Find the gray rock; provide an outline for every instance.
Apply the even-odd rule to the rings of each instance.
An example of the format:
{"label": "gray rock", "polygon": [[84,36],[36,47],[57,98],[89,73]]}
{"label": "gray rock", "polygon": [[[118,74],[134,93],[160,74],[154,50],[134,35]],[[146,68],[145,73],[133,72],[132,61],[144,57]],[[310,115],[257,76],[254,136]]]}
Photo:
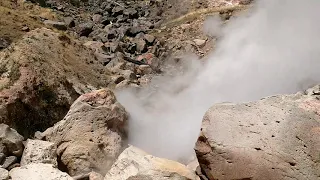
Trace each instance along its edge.
{"label": "gray rock", "polygon": [[67,30],[67,26],[66,23],[62,22],[53,21],[49,20],[45,20],[44,23],[44,24],[49,25],[59,30],[63,30],[63,31]]}
{"label": "gray rock", "polygon": [[45,131],[46,139],[47,140],[58,145],[57,150],[57,154],[61,162],[68,170],[69,174],[73,176],[85,173],[89,173],[93,170],[104,175],[111,166],[121,152],[126,146],[125,141],[127,120],[128,116],[125,110],[117,101],[112,91],[108,89],[103,89],[80,96],[73,104],[64,119]]}
{"label": "gray rock", "polygon": [[320,102],[316,97],[299,93],[294,95],[283,95],[268,97],[256,102],[237,104],[219,104],[215,105],[208,110],[204,117],[199,138],[196,144],[196,153],[202,170],[208,179],[219,179],[223,180],[236,179],[257,179],[261,180],[274,179],[286,179],[290,180],[301,179],[319,179],[320,175],[319,151],[320,147],[320,141],[319,137],[320,131],[319,111]]}
{"label": "gray rock", "polygon": [[138,18],[138,11],[136,9],[132,8],[126,8],[128,9],[124,9],[123,14],[128,16],[129,18],[133,19],[134,18]]}
{"label": "gray rock", "polygon": [[9,127],[8,125],[4,124],[0,124],[0,146],[2,146],[6,147],[6,151],[8,152],[2,152],[5,153],[12,154],[19,157],[22,155],[23,149],[23,144],[22,142],[24,139],[17,131]]}
{"label": "gray rock", "polygon": [[198,176],[184,165],[177,162],[173,161],[152,156],[141,150],[135,147],[131,146],[124,150],[118,158],[110,170],[106,175],[104,179],[107,180],[134,180],[132,179],[141,180],[145,179],[152,180],[167,180],[171,179],[178,180],[200,180]]}
{"label": "gray rock", "polygon": [[9,173],[6,169],[0,168],[0,180],[9,180]]}
{"label": "gray rock", "polygon": [[133,81],[137,79],[136,75],[135,74],[135,73],[130,70],[124,70],[120,72],[122,73],[120,74],[123,74],[123,77],[128,80],[131,81]]}
{"label": "gray rock", "polygon": [[51,164],[55,167],[56,167],[58,166],[57,162],[56,147],[53,143],[45,141],[38,140],[34,140],[28,139],[26,143],[25,149],[22,156],[21,161],[21,166],[25,166],[25,165],[33,163],[38,163]]}
{"label": "gray rock", "polygon": [[94,14],[92,17],[92,21],[95,23],[100,23],[102,20],[102,15],[98,14]]}
{"label": "gray rock", "polygon": [[4,153],[0,153],[0,164],[5,160],[6,156]]}
{"label": "gray rock", "polygon": [[75,22],[73,18],[71,17],[66,17],[65,16],[64,21],[67,27],[71,28],[75,27]]}
{"label": "gray rock", "polygon": [[135,39],[134,42],[136,45],[136,50],[138,53],[142,53],[146,52],[147,48],[147,45],[144,39]]}
{"label": "gray rock", "polygon": [[79,36],[89,36],[89,35],[93,30],[93,23],[87,22],[89,23],[83,23],[79,25],[77,29],[77,34],[78,32]]}
{"label": "gray rock", "polygon": [[6,168],[4,169],[10,168],[8,167],[16,163],[17,161],[17,157],[15,156],[9,156],[8,158],[7,156],[2,165],[2,168]]}
{"label": "gray rock", "polygon": [[13,180],[74,180],[68,174],[57,169],[53,167],[54,166],[50,164],[32,163],[34,164],[29,164],[25,166],[12,169],[9,173],[9,175],[12,179]]}
{"label": "gray rock", "polygon": [[8,47],[10,44],[11,43],[10,40],[3,38],[0,37],[0,50]]}
{"label": "gray rock", "polygon": [[155,37],[152,35],[146,34],[145,33],[144,38],[149,45],[152,45],[155,41]]}

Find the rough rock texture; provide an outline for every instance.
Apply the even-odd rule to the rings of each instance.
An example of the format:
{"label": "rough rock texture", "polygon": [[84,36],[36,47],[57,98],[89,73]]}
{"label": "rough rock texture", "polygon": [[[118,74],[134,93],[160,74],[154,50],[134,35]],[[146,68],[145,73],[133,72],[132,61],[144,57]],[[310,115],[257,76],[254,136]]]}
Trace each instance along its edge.
{"label": "rough rock texture", "polygon": [[33,163],[31,164],[26,165],[28,166],[19,167],[12,169],[9,173],[10,177],[14,180],[73,180],[68,174],[57,169],[52,166],[54,165],[49,164]]}
{"label": "rough rock texture", "polygon": [[241,104],[219,104],[215,105],[209,109],[204,117],[200,135],[196,145],[196,153],[203,172],[210,179],[228,180],[231,179],[251,179],[255,180],[280,179],[292,180],[301,179],[308,179],[313,180],[320,179],[320,158],[319,153],[320,145],[320,141],[319,137],[320,133],[320,102],[315,95],[319,95],[319,86],[316,91],[308,91],[310,95],[305,95],[301,93],[293,95],[281,95],[266,98],[256,102]]}
{"label": "rough rock texture", "polygon": [[38,130],[42,131],[51,126],[65,116],[71,104],[83,93],[89,92],[95,88],[106,87],[109,81],[109,77],[96,62],[92,52],[78,42],[74,41],[64,34],[54,32],[45,28],[30,31],[26,34],[23,39],[10,47],[0,52],[0,123],[4,123],[11,126],[24,136],[29,136]]}
{"label": "rough rock texture", "polygon": [[126,132],[127,114],[125,110],[117,101],[112,91],[108,89],[103,89],[82,95],[74,102],[65,118],[54,126],[43,133],[45,136],[46,140],[56,143],[58,145],[57,152],[61,162],[67,169],[68,173],[72,176],[91,171],[93,170],[102,174],[105,174],[118,156],[126,146],[125,143]]}
{"label": "rough rock texture", "polygon": [[9,173],[6,169],[0,168],[0,180],[9,180]]}
{"label": "rough rock texture", "polygon": [[26,143],[25,149],[22,156],[21,163],[20,161],[21,166],[24,166],[28,164],[35,163],[42,163],[46,164],[46,163],[54,165],[54,167],[57,167],[57,162],[56,147],[53,143],[45,141],[38,140],[34,140],[28,139]]}
{"label": "rough rock texture", "polygon": [[[5,155],[10,155],[21,156],[23,151],[23,149],[24,147],[22,142],[24,139],[17,131],[4,124],[0,124],[0,154],[2,153]],[[1,165],[1,161],[0,163]]]}
{"label": "rough rock texture", "polygon": [[173,161],[152,156],[141,150],[135,147],[131,146],[124,150],[121,154],[110,170],[105,176],[105,180],[166,180],[172,179],[177,180],[198,180],[199,178],[189,169],[185,166],[177,162]]}

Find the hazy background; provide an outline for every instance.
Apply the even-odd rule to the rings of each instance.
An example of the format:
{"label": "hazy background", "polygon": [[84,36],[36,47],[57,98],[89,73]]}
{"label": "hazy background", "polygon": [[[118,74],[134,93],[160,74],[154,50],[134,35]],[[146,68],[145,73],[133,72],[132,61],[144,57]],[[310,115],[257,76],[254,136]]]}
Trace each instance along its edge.
{"label": "hazy background", "polygon": [[117,93],[118,98],[130,114],[130,125],[129,139],[130,143],[154,155],[184,162],[192,156],[194,144],[198,136],[200,129],[202,118],[208,108],[218,102],[242,102],[255,100],[270,95],[286,93],[294,93],[320,82],[320,60],[320,24],[318,20],[320,16],[320,1],[316,0],[261,0],[256,2],[255,7],[247,14],[240,18],[234,18],[220,30],[220,19],[211,16],[204,24],[204,31],[209,34],[219,36],[217,49],[209,57],[209,61],[202,65],[196,58],[192,57],[185,59],[185,73],[180,73],[155,79],[150,88],[145,88],[138,92],[130,89]]}

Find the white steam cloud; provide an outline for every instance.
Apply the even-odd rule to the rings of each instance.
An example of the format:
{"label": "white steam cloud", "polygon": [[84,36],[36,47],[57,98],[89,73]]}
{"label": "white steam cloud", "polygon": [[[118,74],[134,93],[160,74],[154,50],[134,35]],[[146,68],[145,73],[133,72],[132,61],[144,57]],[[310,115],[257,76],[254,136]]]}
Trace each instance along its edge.
{"label": "white steam cloud", "polygon": [[262,0],[257,2],[251,11],[243,17],[232,19],[222,30],[217,48],[209,57],[208,61],[204,64],[200,64],[198,60],[191,61],[186,68],[185,73],[161,78],[154,81],[152,87],[144,89],[138,92],[129,90],[118,93],[118,99],[125,107],[131,116],[129,138],[130,143],[137,146],[154,155],[180,161],[186,160],[194,153],[193,149],[200,130],[202,118],[206,110],[215,103],[222,102],[242,102],[256,100],[269,95],[297,92],[320,81],[320,25],[319,21],[320,13],[320,0]]}

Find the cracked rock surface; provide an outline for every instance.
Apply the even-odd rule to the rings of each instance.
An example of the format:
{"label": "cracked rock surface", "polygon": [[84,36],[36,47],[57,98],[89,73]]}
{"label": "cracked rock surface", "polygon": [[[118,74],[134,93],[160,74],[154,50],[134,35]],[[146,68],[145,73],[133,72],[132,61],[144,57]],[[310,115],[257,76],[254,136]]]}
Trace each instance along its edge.
{"label": "cracked rock surface", "polygon": [[320,102],[315,95],[317,93],[309,93],[312,91],[307,91],[308,94],[298,93],[294,95],[282,95],[265,98],[260,101],[240,104],[218,104],[211,107],[204,116],[200,135],[196,144],[196,152],[202,171],[208,179],[217,179],[221,180],[238,179],[257,179],[261,180],[268,179],[304,179],[315,180],[320,178],[320,167],[319,158],[320,141],[319,137],[320,133],[320,121],[319,112]]}

